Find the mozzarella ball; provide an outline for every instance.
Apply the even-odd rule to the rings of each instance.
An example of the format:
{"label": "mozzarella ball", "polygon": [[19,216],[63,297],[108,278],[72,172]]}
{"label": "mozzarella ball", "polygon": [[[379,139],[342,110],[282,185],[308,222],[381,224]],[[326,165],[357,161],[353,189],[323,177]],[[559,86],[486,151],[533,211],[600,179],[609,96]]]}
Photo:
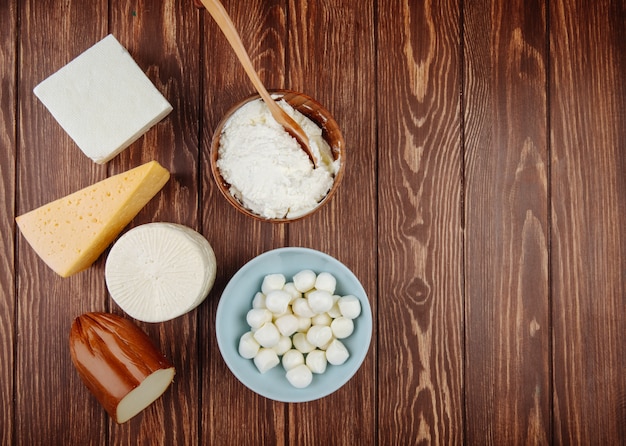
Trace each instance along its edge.
{"label": "mozzarella ball", "polygon": [[344,363],[349,357],[349,353],[344,344],[340,340],[334,339],[331,343],[326,350],[326,357],[328,362],[333,365],[340,365]]}
{"label": "mozzarella ball", "polygon": [[283,368],[287,371],[297,366],[305,363],[304,356],[299,350],[295,349],[289,349],[282,357],[282,362]]}
{"label": "mozzarella ball", "polygon": [[336,285],[336,278],[331,274],[327,272],[322,272],[317,276],[314,287],[318,290],[326,291],[332,295],[335,291]]}
{"label": "mozzarella ball", "polygon": [[361,311],[361,305],[359,300],[356,296],[352,295],[347,295],[338,299],[338,304],[341,314],[345,317],[351,319],[355,319],[360,315]]}
{"label": "mozzarella ball", "polygon": [[311,321],[313,325],[326,325],[330,326],[333,320],[328,313],[322,313],[311,318]]}
{"label": "mozzarella ball", "polygon": [[267,322],[272,322],[272,313],[266,309],[254,308],[249,310],[246,316],[246,320],[249,326],[254,329],[257,329]]}
{"label": "mozzarella ball", "polygon": [[349,337],[353,333],[354,329],[354,324],[353,320],[345,317],[340,317],[333,320],[330,325],[332,332],[335,337],[339,339],[343,339]]}
{"label": "mozzarella ball", "polygon": [[308,342],[317,347],[320,347],[324,345],[331,339],[333,335],[332,331],[330,327],[325,325],[314,325],[307,331],[306,338]]}
{"label": "mozzarella ball", "polygon": [[332,295],[333,301],[333,305],[329,311],[327,312],[332,319],[337,318],[342,316],[341,312],[338,305],[338,301],[341,296],[337,295]]}
{"label": "mozzarella ball", "polygon": [[262,292],[257,292],[254,297],[252,303],[252,308],[257,309],[262,309],[266,308],[265,303],[265,296]]}
{"label": "mozzarella ball", "polygon": [[297,331],[299,326],[299,322],[298,317],[292,314],[286,314],[276,319],[274,323],[278,329],[280,333],[284,336],[290,336]]}
{"label": "mozzarella ball", "polygon": [[271,291],[276,290],[281,290],[285,284],[286,280],[284,274],[269,274],[264,277],[261,288],[261,292],[266,295]]}
{"label": "mozzarella ball", "polygon": [[259,343],[254,339],[252,332],[245,332],[241,337],[239,343],[238,351],[241,356],[247,359],[251,359],[255,357],[259,351],[260,347]]}
{"label": "mozzarella ball", "polygon": [[268,310],[276,314],[280,314],[285,313],[289,304],[291,300],[291,295],[283,290],[273,290],[266,294],[265,304]]}
{"label": "mozzarella ball", "polygon": [[288,306],[285,312],[281,313],[272,313],[273,317],[272,322],[276,323],[275,322],[276,320],[284,316],[289,315],[293,315],[293,313],[291,309],[291,306]]}
{"label": "mozzarella ball", "polygon": [[311,308],[307,299],[303,298],[298,298],[293,301],[292,306],[292,310],[295,315],[302,317],[306,317],[310,318],[316,315]]}
{"label": "mozzarella ball", "polygon": [[331,309],[333,305],[333,301],[332,296],[329,292],[321,290],[315,290],[308,295],[308,302],[309,306],[314,313],[317,314],[325,313]]}
{"label": "mozzarella ball", "polygon": [[278,356],[275,351],[270,348],[261,348],[257,354],[254,358],[254,363],[257,368],[262,374],[266,372],[280,363]]}
{"label": "mozzarella ball", "polygon": [[298,317],[298,325],[297,332],[301,332],[306,333],[311,326],[312,324],[312,319],[307,317]]}
{"label": "mozzarella ball", "polygon": [[298,350],[303,353],[308,353],[314,350],[315,346],[307,340],[307,337],[305,333],[296,333],[293,337],[292,341],[294,347]]}
{"label": "mozzarella ball", "polygon": [[271,348],[280,356],[282,355],[292,348],[292,341],[290,337],[288,336],[281,336],[279,339],[278,343]]}
{"label": "mozzarella ball", "polygon": [[266,348],[270,348],[274,346],[279,342],[280,338],[280,334],[278,330],[275,325],[271,322],[266,322],[259,328],[254,332],[254,338],[261,346]]}
{"label": "mozzarella ball", "polygon": [[313,373],[320,374],[324,373],[327,367],[328,362],[324,351],[316,349],[307,354],[306,359],[306,364]]}
{"label": "mozzarella ball", "polygon": [[291,385],[297,388],[304,388],[308,386],[312,381],[312,372],[305,364],[301,364],[287,371],[286,376],[287,379]]}
{"label": "mozzarella ball", "polygon": [[321,350],[326,351],[332,342],[336,339],[335,337],[331,337],[331,339],[325,344],[319,347],[317,347]]}
{"label": "mozzarella ball", "polygon": [[302,297],[302,293],[296,289],[294,283],[292,282],[287,282],[283,288],[283,290],[291,295],[292,299],[292,301],[298,298]]}
{"label": "mozzarella ball", "polygon": [[302,270],[293,276],[293,282],[295,287],[298,291],[302,293],[306,292],[310,290],[314,287],[317,275],[311,270]]}

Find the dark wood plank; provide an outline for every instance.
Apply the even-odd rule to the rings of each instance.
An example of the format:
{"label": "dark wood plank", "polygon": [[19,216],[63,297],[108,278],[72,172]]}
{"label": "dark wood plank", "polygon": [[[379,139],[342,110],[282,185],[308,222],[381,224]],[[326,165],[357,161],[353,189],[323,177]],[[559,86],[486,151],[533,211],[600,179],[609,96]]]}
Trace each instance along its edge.
{"label": "dark wood plank", "polygon": [[[328,253],[341,261],[355,273],[366,289],[375,316],[377,299],[376,278],[377,259],[376,250],[376,127],[374,102],[375,96],[374,2],[357,2],[340,0],[331,3],[312,1],[288,1],[287,87],[310,95],[332,112],[342,131],[346,144],[346,172],[338,192],[327,205],[313,216],[289,226],[289,245],[310,247]],[[327,397],[310,403],[289,405],[288,444],[374,444],[376,440],[376,341],[373,337],[368,356],[356,375],[343,387]]]}
{"label": "dark wood plank", "polygon": [[[200,81],[198,76],[200,31],[197,13],[191,2],[166,1],[162,2],[115,0],[110,2],[110,30],[126,48],[156,87],[172,103],[173,110],[170,114],[109,164],[110,174],[124,171],[155,159],[171,172],[171,179],[159,194],[140,213],[131,223],[130,227],[153,221],[174,222],[200,231],[198,205],[200,190],[198,178],[198,128]],[[140,324],[176,367],[175,381],[162,397],[146,410],[120,427],[110,420],[110,442],[114,444],[193,444],[198,437],[199,430],[198,423],[201,406],[197,404],[200,369],[197,367],[199,351],[197,318],[199,313],[207,309],[206,303],[187,315],[159,324]],[[113,311],[121,313],[111,300],[109,304]]]}
{"label": "dark wood plank", "polygon": [[405,2],[400,9],[395,2],[381,1],[378,6],[378,114],[379,154],[378,185],[379,282],[378,436],[380,444],[461,444],[463,440],[463,339],[462,250],[462,160],[459,133],[461,124],[460,103],[460,12],[458,2],[450,1],[432,5],[428,2]]}
{"label": "dark wood plank", "polygon": [[7,1],[0,4],[0,66],[4,68],[0,87],[0,158],[0,208],[5,210],[0,218],[0,250],[3,254],[0,258],[0,340],[0,412],[0,444],[13,444],[14,410],[13,400],[15,353],[15,283],[14,268],[15,232],[14,227],[15,179],[17,100],[17,80],[16,76],[17,58],[17,1]]}
{"label": "dark wood plank", "polygon": [[626,218],[626,95],[623,79],[626,68],[626,5],[622,2],[563,1],[550,2],[551,53],[550,101],[552,184],[552,273],[554,340],[554,439],[557,444],[619,444],[626,438],[626,348],[624,341],[626,329],[626,240],[623,229]]}
{"label": "dark wood plank", "polygon": [[[102,259],[91,269],[66,279],[60,278],[39,259],[21,236],[17,252],[17,329],[19,333],[15,382],[15,441],[36,444],[101,444],[107,439],[106,419],[100,406],[88,392],[73,369],[69,353],[68,338],[71,321],[80,313],[103,307],[105,300],[105,287],[102,275]],[[106,35],[107,1],[92,1],[87,9],[81,1],[20,1],[19,68],[18,112],[20,117],[18,136],[16,211],[18,215],[106,177],[106,166],[97,166],[80,151],[31,91],[37,84]]]}
{"label": "dark wood plank", "polygon": [[[219,193],[211,175],[209,165],[209,150],[213,131],[227,110],[235,104],[255,92],[227,41],[208,13],[202,10],[202,52],[204,63],[200,70],[204,88],[200,99],[203,111],[201,128],[202,228],[213,246],[218,260],[218,274],[207,312],[201,313],[199,326],[203,327],[200,333],[201,351],[199,367],[201,373],[201,399],[203,406],[201,417],[201,443],[214,444],[285,444],[285,404],[272,401],[253,393],[240,383],[228,369],[219,352],[214,329],[215,314],[221,293],[230,277],[251,258],[273,248],[285,246],[286,226],[253,221],[234,210]],[[239,2],[230,0],[223,2],[236,27],[256,69],[268,89],[284,87],[284,73],[285,9],[283,1],[260,1]]]}
{"label": "dark wood plank", "polygon": [[551,411],[550,315],[548,277],[548,187],[546,75],[546,6],[544,1],[482,2],[465,2],[464,24],[465,214],[466,404],[466,439],[469,444],[547,444],[551,439]]}

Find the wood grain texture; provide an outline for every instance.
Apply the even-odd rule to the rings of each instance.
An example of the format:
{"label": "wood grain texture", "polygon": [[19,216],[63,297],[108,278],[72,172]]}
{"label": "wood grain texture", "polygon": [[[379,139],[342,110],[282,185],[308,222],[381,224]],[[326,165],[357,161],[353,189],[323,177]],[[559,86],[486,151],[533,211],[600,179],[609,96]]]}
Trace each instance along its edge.
{"label": "wood grain texture", "polygon": [[[153,221],[172,222],[200,230],[198,205],[200,194],[199,176],[198,119],[200,112],[199,46],[200,38],[199,20],[196,11],[190,3],[170,0],[164,2],[111,0],[109,31],[115,35],[155,86],[172,105],[174,111],[108,164],[111,175],[155,159],[170,171],[172,177],[162,190],[133,220],[130,227]],[[198,437],[200,407],[197,403],[200,371],[196,366],[199,356],[197,313],[194,312],[161,324],[140,324],[176,367],[176,376],[173,384],[163,396],[141,415],[141,422],[129,423],[119,426],[109,420],[111,444],[151,443],[166,444],[192,444]],[[111,301],[110,307],[121,314],[121,310]]]}
{"label": "wood grain texture", "polygon": [[[0,340],[0,444],[207,444],[211,445],[430,444],[623,444],[626,437],[626,237],[622,233],[626,204],[626,2],[608,0],[454,1],[378,0],[370,2],[273,0],[223,1],[268,88],[290,88],[311,95],[331,111],[345,134],[347,169],[337,196],[313,217],[288,225],[256,222],[233,210],[215,187],[209,168],[209,146],[217,123],[230,107],[255,91],[211,16],[188,0],[98,0],[88,4],[74,0],[7,0],[0,5],[0,207]],[[160,324],[139,324],[177,367],[175,382],[155,404],[122,426],[115,425],[82,384],[71,363],[67,339],[73,318],[87,311],[123,312],[109,298],[104,281],[104,255],[88,270],[63,280],[48,269],[16,230],[13,217],[97,181],[155,158],[173,173],[170,181],[129,226],[155,221],[171,221],[198,229],[212,243],[218,262],[218,277],[207,301],[183,317]],[[329,253],[354,271],[368,293],[375,318],[370,352],[354,379],[326,398],[308,403],[283,404],[260,397],[241,384],[227,368],[218,349],[214,328],[218,300],[229,278],[252,257],[281,246],[307,246]],[[175,109],[172,113],[106,166],[97,165],[84,156],[32,92],[34,86],[109,33],[113,33]]]}
{"label": "wood grain texture", "polygon": [[550,102],[552,182],[552,272],[554,340],[554,406],[555,442],[562,444],[603,444],[623,442],[626,437],[626,347],[624,341],[626,330],[626,238],[623,233],[623,222],[626,218],[626,91],[623,80],[626,69],[626,5],[622,2],[597,2],[555,1],[550,3],[551,54]]}
{"label": "wood grain texture", "polygon": [[[201,396],[204,406],[201,418],[201,436],[206,443],[233,445],[264,443],[269,444],[285,444],[285,404],[266,399],[249,390],[235,378],[221,358],[215,337],[214,322],[219,297],[229,278],[246,262],[262,252],[285,245],[287,228],[283,226],[253,221],[234,210],[220,194],[212,178],[209,163],[209,150],[213,131],[228,109],[255,92],[251,83],[220,30],[206,11],[201,11],[203,60],[199,75],[203,80],[201,132],[203,197],[201,202],[203,231],[213,246],[219,263],[218,274],[207,312],[201,313],[199,325],[207,328],[201,337],[203,350],[200,357],[201,381]],[[237,29],[255,67],[266,87],[270,89],[284,87],[285,17],[285,3],[278,1],[223,2]]]}
{"label": "wood grain texture", "polygon": [[463,442],[463,367],[463,323],[462,268],[462,166],[460,138],[460,12],[457,2],[390,2],[379,3],[378,34],[378,160],[378,227],[379,344],[378,437],[379,444],[459,444]]}
{"label": "wood grain texture", "polygon": [[[17,261],[18,297],[17,302],[17,330],[19,337],[16,355],[15,401],[16,440],[60,444],[102,443],[106,438],[106,418],[97,402],[90,396],[72,367],[68,347],[69,328],[74,317],[90,309],[103,307],[105,293],[100,259],[96,267],[67,279],[62,279],[50,270],[33,252],[21,236],[18,240]],[[67,63],[106,34],[106,23],[99,18],[107,16],[107,1],[95,1],[88,10],[79,1],[20,2],[19,65],[18,113],[21,117],[18,132],[18,162],[16,200],[17,214],[23,213],[102,179],[106,176],[106,166],[97,166],[80,151],[31,91],[37,84]]]}
{"label": "wood grain texture", "polygon": [[[330,254],[348,266],[357,276],[366,290],[372,309],[376,315],[377,294],[376,283],[377,254],[376,249],[376,170],[375,109],[372,104],[376,94],[374,86],[375,72],[375,47],[374,11],[372,2],[355,2],[347,0],[330,3],[314,1],[290,1],[288,5],[287,87],[310,95],[331,112],[341,128],[346,144],[346,172],[337,193],[327,205],[311,217],[289,226],[289,245],[310,247]],[[308,404],[295,404],[289,406],[288,444],[308,445],[327,444],[374,444],[376,440],[376,343],[372,342],[368,356],[356,376],[340,389],[327,397]]]}
{"label": "wood grain texture", "polygon": [[551,439],[551,412],[550,313],[548,279],[548,190],[546,70],[546,6],[543,1],[527,2],[484,1],[466,4],[464,14],[465,70],[464,86],[465,108],[465,228],[466,394],[466,423],[467,441],[472,444],[547,444]]}
{"label": "wood grain texture", "polygon": [[17,115],[16,111],[17,97],[17,81],[15,68],[17,64],[17,6],[11,2],[3,2],[0,6],[0,67],[11,67],[3,71],[0,81],[0,209],[4,209],[0,218],[0,252],[4,253],[0,258],[0,340],[0,402],[0,444],[13,444],[13,431],[14,407],[13,403],[15,352],[15,279],[13,274],[15,258],[15,227],[14,223],[15,189],[16,135]]}

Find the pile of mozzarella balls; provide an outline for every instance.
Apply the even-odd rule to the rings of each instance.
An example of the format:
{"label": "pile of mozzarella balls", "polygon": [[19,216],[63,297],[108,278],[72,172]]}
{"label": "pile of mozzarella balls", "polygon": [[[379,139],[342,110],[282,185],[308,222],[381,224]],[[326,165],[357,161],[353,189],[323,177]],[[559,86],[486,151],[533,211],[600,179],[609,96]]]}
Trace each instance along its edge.
{"label": "pile of mozzarella balls", "polygon": [[292,282],[287,282],[284,274],[271,274],[264,277],[261,289],[253,298],[252,307],[245,316],[250,330],[241,336],[238,349],[240,356],[252,360],[260,372],[264,373],[282,363],[288,382],[296,388],[305,388],[312,382],[313,374],[321,374],[325,372],[328,364],[341,366],[349,357],[349,352],[341,340],[350,336],[354,330],[354,320],[361,314],[361,305],[359,299],[353,295],[340,296],[335,294],[336,278],[328,272],[322,272],[318,274],[311,270],[302,270],[293,276]]}

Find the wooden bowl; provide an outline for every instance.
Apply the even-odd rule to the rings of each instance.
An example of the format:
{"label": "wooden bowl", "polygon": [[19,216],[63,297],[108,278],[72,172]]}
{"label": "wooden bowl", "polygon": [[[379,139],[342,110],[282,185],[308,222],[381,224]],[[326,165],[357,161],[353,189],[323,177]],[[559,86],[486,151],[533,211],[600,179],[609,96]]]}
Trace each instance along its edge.
{"label": "wooden bowl", "polygon": [[306,213],[293,218],[268,218],[255,213],[243,206],[241,202],[229,192],[230,186],[223,178],[217,165],[221,135],[225,124],[235,111],[245,104],[253,100],[259,99],[260,95],[253,95],[234,105],[226,114],[216,128],[212,138],[210,157],[210,165],[213,177],[221,193],[234,208],[245,215],[260,221],[276,223],[288,223],[300,220],[311,215],[316,212],[329,201],[336,192],[342,179],[345,167],[345,155],[344,140],[338,125],[328,110],[312,98],[304,94],[286,90],[269,90],[276,101],[283,99],[295,109],[316,123],[322,130],[322,135],[331,148],[334,160],[340,160],[340,166],[334,178],[332,187],[318,205]]}

